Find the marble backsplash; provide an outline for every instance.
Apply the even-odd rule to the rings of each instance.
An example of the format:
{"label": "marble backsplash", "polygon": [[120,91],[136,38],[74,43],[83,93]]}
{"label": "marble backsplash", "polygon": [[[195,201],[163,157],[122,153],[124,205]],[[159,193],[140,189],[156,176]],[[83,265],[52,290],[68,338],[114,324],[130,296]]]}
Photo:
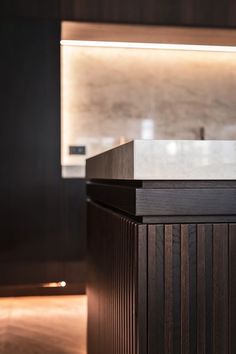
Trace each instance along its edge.
{"label": "marble backsplash", "polygon": [[[177,51],[142,49],[76,47],[63,46],[61,50],[62,64],[62,166],[79,166],[79,172],[74,172],[74,176],[83,176],[85,158],[101,152],[126,141],[139,138],[146,139],[200,139],[200,129],[204,127],[206,139],[236,140],[236,53],[206,52]],[[69,155],[69,145],[86,145],[86,155]]]}

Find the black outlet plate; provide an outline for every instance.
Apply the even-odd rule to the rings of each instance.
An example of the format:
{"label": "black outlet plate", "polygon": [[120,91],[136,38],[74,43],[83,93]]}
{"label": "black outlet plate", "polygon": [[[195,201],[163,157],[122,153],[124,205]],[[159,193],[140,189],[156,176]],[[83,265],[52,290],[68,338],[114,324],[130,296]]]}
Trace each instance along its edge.
{"label": "black outlet plate", "polygon": [[69,146],[69,154],[72,155],[86,155],[86,146]]}

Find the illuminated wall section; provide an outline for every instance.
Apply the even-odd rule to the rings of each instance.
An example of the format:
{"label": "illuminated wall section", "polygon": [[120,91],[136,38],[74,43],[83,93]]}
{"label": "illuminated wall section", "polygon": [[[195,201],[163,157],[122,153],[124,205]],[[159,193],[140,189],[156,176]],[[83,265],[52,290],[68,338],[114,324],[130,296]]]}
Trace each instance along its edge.
{"label": "illuminated wall section", "polygon": [[[236,52],[217,52],[149,49],[71,46],[61,46],[62,70],[62,165],[74,166],[74,175],[83,176],[85,159],[90,156],[128,140],[137,138],[152,139],[199,139],[201,126],[205,128],[205,138],[210,139],[236,139]],[[81,146],[86,146],[86,155],[69,155],[69,149],[70,145]]]}

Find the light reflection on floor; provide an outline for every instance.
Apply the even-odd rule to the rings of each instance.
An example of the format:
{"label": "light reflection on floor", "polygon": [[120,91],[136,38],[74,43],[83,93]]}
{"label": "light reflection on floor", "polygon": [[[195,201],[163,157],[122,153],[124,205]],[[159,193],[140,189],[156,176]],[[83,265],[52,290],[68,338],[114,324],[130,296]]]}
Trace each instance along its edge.
{"label": "light reflection on floor", "polygon": [[87,300],[86,296],[44,296],[40,297],[0,298],[0,354],[86,354],[86,338]]}

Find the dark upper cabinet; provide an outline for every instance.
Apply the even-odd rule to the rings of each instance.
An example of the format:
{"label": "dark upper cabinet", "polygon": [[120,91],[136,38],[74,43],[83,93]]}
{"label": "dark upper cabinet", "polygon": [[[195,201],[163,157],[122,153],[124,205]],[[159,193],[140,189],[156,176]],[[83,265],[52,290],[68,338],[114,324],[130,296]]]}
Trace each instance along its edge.
{"label": "dark upper cabinet", "polygon": [[135,2],[132,0],[121,1],[117,0],[61,0],[61,18],[68,20],[76,20],[102,22],[132,23],[147,24],[172,25],[206,26],[223,27],[232,27],[236,26],[236,4],[235,0],[230,0],[226,2],[219,0],[136,0]]}
{"label": "dark upper cabinet", "polygon": [[124,1],[114,0],[49,0],[45,1],[37,0],[2,0],[0,3],[0,17],[16,17],[51,18],[65,20],[92,21],[97,22],[126,23],[145,24],[203,26],[224,27],[236,27],[236,0],[230,0],[226,1],[218,0],[129,0]]}

